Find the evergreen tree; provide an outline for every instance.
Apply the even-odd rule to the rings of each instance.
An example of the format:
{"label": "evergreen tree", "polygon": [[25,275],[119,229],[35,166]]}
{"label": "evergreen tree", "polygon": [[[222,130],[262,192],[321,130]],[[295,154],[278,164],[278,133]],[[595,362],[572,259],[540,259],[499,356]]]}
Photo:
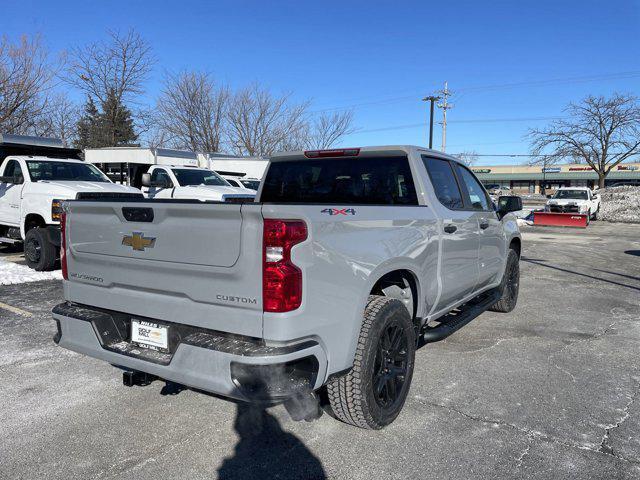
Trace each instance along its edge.
{"label": "evergreen tree", "polygon": [[131,111],[123,104],[113,91],[110,91],[105,101],[101,106],[102,110],[100,118],[101,143],[105,146],[115,146],[132,143],[136,141],[139,136],[135,133],[133,120]]}
{"label": "evergreen tree", "polygon": [[100,146],[99,137],[98,139],[99,133],[100,115],[96,106],[92,98],[89,95],[84,106],[84,111],[77,124],[77,138],[74,143],[76,148],[95,148]]}
{"label": "evergreen tree", "polygon": [[135,142],[139,136],[135,133],[133,120],[131,111],[111,92],[101,106],[101,111],[98,110],[92,97],[88,95],[83,114],[77,124],[78,138],[74,145],[78,148],[93,148],[110,147],[128,144]]}

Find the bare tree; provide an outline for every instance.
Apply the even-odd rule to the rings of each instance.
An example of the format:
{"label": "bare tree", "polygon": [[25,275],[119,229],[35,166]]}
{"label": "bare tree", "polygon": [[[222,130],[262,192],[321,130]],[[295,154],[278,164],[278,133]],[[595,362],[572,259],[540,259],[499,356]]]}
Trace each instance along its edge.
{"label": "bare tree", "polygon": [[150,45],[133,29],[124,34],[112,31],[108,31],[109,41],[96,42],[83,47],[78,47],[71,50],[66,70],[65,80],[101,103],[106,103],[112,95],[119,103],[123,103],[144,93],[144,84],[148,77],[155,62]]}
{"label": "bare tree", "polygon": [[326,149],[332,147],[342,138],[346,135],[353,133],[355,130],[352,125],[353,121],[353,111],[343,111],[330,114],[324,114],[315,119],[312,124],[308,133],[307,147],[311,149]]}
{"label": "bare tree", "polygon": [[225,124],[230,95],[228,89],[223,86],[217,86],[211,77],[207,73],[193,72],[185,72],[178,75],[168,75],[165,80],[164,88],[158,101],[156,117],[159,131],[154,137],[175,147],[202,152],[215,152],[220,151]]}
{"label": "bare tree", "polygon": [[307,138],[308,126],[307,113],[309,103],[291,104],[290,95],[274,96],[267,90],[262,88],[256,83],[234,94],[230,103],[228,117],[228,139],[230,147],[237,154],[253,156],[267,156],[279,150],[304,148]]}
{"label": "bare tree", "polygon": [[60,93],[51,97],[46,101],[42,113],[32,127],[30,133],[40,136],[46,136],[60,139],[66,147],[72,145],[77,138],[77,126],[80,115],[80,110],[77,105],[70,100],[64,93]]}
{"label": "bare tree", "polygon": [[144,91],[144,85],[152,69],[155,62],[150,45],[133,29],[125,33],[110,31],[108,40],[72,49],[68,56],[65,80],[88,95],[101,107],[102,127],[101,135],[105,145],[116,145],[129,142],[137,137],[133,127],[137,116],[129,104],[134,103]]}
{"label": "bare tree", "polygon": [[563,161],[581,159],[598,174],[600,188],[604,188],[606,176],[615,166],[629,158],[640,153],[640,107],[635,96],[616,94],[610,98],[589,96],[578,104],[569,104],[565,111],[569,118],[556,120],[547,128],[530,130],[528,135],[531,141],[532,154],[538,157],[533,163],[546,165]]}
{"label": "bare tree", "polygon": [[18,134],[31,133],[35,124],[47,107],[47,96],[56,73],[55,66],[49,62],[47,51],[43,46],[39,37],[29,38],[23,35],[17,44],[12,43],[5,37],[0,38],[0,131]]}
{"label": "bare tree", "polygon": [[477,163],[479,155],[476,151],[464,151],[453,155],[457,158],[465,165],[469,167]]}

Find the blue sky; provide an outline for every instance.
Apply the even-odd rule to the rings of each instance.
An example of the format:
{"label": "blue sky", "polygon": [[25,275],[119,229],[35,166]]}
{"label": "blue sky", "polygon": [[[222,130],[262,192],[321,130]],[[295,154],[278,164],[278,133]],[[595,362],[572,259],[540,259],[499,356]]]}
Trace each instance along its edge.
{"label": "blue sky", "polygon": [[[148,86],[147,101],[151,103],[161,85],[163,71],[204,70],[234,88],[257,81],[277,92],[293,92],[296,100],[313,99],[313,111],[354,108],[357,132],[344,139],[344,146],[398,143],[426,144],[426,104],[419,99],[437,90],[446,79],[453,94],[447,133],[447,152],[474,150],[481,154],[527,153],[528,145],[522,138],[528,127],[539,126],[562,114],[563,106],[588,94],[610,94],[616,91],[640,95],[640,0],[496,1],[403,2],[351,1],[291,2],[182,0],[178,2],[120,0],[78,1],[3,0],[2,33],[16,39],[21,34],[41,33],[52,53],[102,38],[106,30],[136,28],[153,46],[158,62]],[[482,157],[480,164],[513,163],[522,161],[498,157]],[[434,147],[440,146],[440,126],[436,125]]]}

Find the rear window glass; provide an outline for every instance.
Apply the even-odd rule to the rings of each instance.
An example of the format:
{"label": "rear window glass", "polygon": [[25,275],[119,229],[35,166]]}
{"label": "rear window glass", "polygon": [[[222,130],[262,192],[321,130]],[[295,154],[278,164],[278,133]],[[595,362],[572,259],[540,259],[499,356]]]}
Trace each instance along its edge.
{"label": "rear window glass", "polygon": [[270,165],[265,181],[261,197],[261,202],[284,203],[368,204],[377,205],[417,205],[417,199],[407,157],[371,157],[354,158],[324,159],[314,160],[308,159],[291,161],[275,162]]}

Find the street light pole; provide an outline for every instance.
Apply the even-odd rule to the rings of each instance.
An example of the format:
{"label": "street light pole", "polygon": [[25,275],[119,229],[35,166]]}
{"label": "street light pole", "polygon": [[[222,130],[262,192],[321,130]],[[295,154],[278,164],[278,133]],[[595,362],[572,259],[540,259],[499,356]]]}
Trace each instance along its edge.
{"label": "street light pole", "polygon": [[429,129],[429,139],[428,148],[432,150],[433,135],[434,113],[434,103],[440,99],[440,97],[431,95],[426,97],[421,100],[424,101],[429,101],[430,103]]}

